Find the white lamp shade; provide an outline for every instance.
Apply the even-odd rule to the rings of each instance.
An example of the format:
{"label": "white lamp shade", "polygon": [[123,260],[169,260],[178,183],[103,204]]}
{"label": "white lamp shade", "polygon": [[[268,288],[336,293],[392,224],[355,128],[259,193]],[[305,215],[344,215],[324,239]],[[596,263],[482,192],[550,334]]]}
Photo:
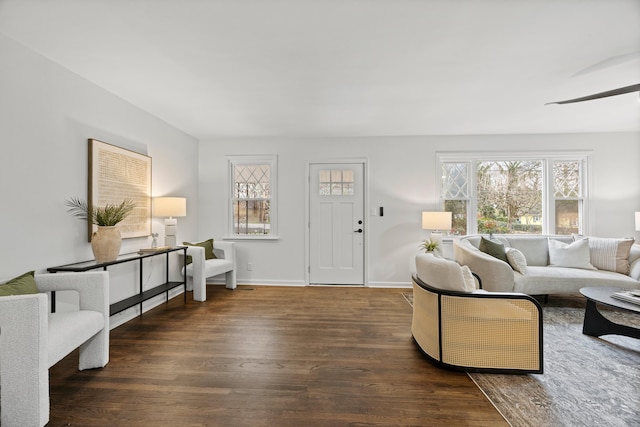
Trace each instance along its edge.
{"label": "white lamp shade", "polygon": [[155,197],[154,200],[154,216],[159,217],[182,217],[186,216],[186,198],[178,197]]}
{"label": "white lamp shade", "polygon": [[431,230],[450,230],[452,225],[452,212],[445,212],[439,211],[437,212],[422,212],[422,229]]}
{"label": "white lamp shade", "polygon": [[635,212],[635,229],[636,231],[640,231],[640,212]]}

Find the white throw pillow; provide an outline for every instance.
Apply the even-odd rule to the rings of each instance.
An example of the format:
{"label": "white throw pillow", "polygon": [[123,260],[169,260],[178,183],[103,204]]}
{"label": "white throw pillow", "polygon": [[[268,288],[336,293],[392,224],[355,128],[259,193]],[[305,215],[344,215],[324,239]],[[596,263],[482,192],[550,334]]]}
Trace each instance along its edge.
{"label": "white throw pillow", "polygon": [[508,247],[506,250],[506,255],[508,262],[513,269],[518,272],[522,274],[526,274],[527,268],[527,262],[525,257],[523,253],[519,250],[514,248]]}
{"label": "white throw pillow", "polygon": [[589,242],[587,238],[568,244],[550,238],[548,241],[550,262],[550,266],[563,267],[567,267],[584,269],[597,270],[590,262]]}
{"label": "white throw pillow", "polygon": [[462,274],[464,281],[464,291],[467,292],[472,292],[476,290],[476,283],[471,271],[468,266],[462,264],[461,268]]}
{"label": "white throw pillow", "polygon": [[[598,269],[616,272],[624,274],[629,274],[629,263],[628,261],[630,250],[634,242],[634,238],[608,238],[588,237],[590,253],[590,259],[593,266]],[[573,239],[576,241],[582,239],[586,239],[587,237],[573,233]]]}

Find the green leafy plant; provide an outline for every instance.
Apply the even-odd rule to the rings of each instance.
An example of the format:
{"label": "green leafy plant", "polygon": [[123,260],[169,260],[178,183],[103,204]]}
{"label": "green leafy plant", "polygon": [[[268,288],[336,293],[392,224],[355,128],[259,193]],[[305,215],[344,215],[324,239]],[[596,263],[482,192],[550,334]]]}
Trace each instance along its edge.
{"label": "green leafy plant", "polygon": [[439,246],[440,245],[438,241],[433,241],[429,239],[430,240],[424,240],[420,246],[422,248],[426,251],[429,252],[436,250]]}
{"label": "green leafy plant", "polygon": [[88,221],[99,226],[114,226],[125,219],[133,210],[136,206],[132,200],[125,200],[120,204],[107,204],[102,207],[90,207],[86,201],[78,198],[70,198],[65,201],[65,205],[70,208],[66,211],[76,218]]}

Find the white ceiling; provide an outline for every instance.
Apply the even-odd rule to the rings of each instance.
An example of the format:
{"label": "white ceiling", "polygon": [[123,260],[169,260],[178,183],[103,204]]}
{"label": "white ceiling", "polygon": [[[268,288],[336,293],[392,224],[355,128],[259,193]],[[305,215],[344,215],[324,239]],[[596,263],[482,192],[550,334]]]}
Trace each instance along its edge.
{"label": "white ceiling", "polygon": [[0,0],[0,32],[199,139],[248,136],[347,136],[640,131],[640,101],[637,93],[577,104],[544,106],[545,102],[582,96],[640,82],[640,0],[125,0]]}

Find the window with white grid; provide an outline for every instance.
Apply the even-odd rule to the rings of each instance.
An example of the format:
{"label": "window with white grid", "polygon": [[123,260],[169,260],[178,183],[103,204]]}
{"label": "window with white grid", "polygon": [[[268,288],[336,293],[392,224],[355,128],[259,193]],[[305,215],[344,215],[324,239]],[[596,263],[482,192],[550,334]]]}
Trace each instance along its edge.
{"label": "window with white grid", "polygon": [[277,165],[276,156],[229,156],[230,196],[229,221],[230,225],[229,230],[230,235],[234,237],[269,238],[276,236],[277,229],[275,196],[277,185]]}
{"label": "window with white grid", "polygon": [[441,171],[440,194],[443,210],[452,212],[454,234],[492,233],[509,234],[566,234],[586,232],[587,179],[587,169],[590,157],[590,152],[576,152],[538,153],[533,152],[471,153],[438,153],[439,170]]}

